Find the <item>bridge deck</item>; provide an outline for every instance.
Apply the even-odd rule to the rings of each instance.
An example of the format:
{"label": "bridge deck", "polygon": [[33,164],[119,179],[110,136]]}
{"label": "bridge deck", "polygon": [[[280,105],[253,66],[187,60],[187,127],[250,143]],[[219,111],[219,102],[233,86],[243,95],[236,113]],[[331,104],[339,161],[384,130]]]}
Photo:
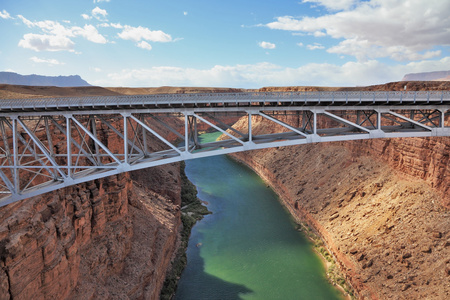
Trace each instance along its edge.
{"label": "bridge deck", "polygon": [[[362,92],[284,92],[177,94],[130,96],[44,98],[34,99],[0,99],[0,206],[68,186],[124,172],[190,159],[249,150],[313,143],[380,138],[450,136],[450,91],[418,92]],[[222,134],[223,140],[204,144],[199,137],[200,127],[202,131],[216,131]]]}
{"label": "bridge deck", "polygon": [[176,109],[195,108],[250,107],[275,106],[310,106],[329,107],[352,106],[433,105],[450,105],[450,91],[407,92],[389,91],[353,91],[351,92],[260,92],[238,93],[210,93],[188,94],[165,94],[149,95],[115,96],[70,97],[16,99],[0,99],[0,115],[17,112],[38,111],[36,112],[86,111],[112,109]]}

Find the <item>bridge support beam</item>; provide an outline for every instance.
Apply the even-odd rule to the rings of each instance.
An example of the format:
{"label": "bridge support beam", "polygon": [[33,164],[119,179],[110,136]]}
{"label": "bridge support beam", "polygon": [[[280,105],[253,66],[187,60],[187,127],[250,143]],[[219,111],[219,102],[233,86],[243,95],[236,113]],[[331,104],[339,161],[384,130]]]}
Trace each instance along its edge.
{"label": "bridge support beam", "polygon": [[[374,105],[377,99],[370,99],[370,104],[359,101],[356,105],[351,105],[351,97],[341,98],[334,94],[332,99],[326,99],[322,93],[319,99],[309,99],[306,93],[303,106],[296,106],[294,101],[265,101],[264,99],[241,106],[234,101],[220,107],[214,105],[200,106],[205,99],[197,98],[195,105],[179,108],[155,108],[149,109],[129,105],[126,110],[122,108],[99,111],[84,110],[76,111],[57,111],[46,114],[26,113],[0,114],[0,206],[29,197],[90,180],[120,173],[184,160],[242,151],[313,143],[380,138],[450,136],[449,112],[450,106],[430,106],[412,105],[386,106]],[[222,133],[222,140],[206,143],[199,140],[199,129],[209,131]],[[341,106],[333,105],[341,100]],[[334,104],[328,106],[322,103]]]}

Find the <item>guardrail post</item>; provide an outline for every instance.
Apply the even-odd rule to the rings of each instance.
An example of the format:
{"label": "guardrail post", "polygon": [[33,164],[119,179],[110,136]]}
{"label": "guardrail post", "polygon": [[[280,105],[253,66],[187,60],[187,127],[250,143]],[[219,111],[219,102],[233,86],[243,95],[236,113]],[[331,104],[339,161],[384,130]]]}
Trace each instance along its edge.
{"label": "guardrail post", "polygon": [[13,180],[14,188],[14,193],[19,195],[20,191],[19,171],[18,169],[19,165],[18,160],[18,130],[17,125],[18,121],[17,120],[18,116],[12,116],[11,119],[12,123],[13,137],[13,164],[14,168],[13,175],[14,176]]}
{"label": "guardrail post", "polygon": [[317,135],[317,112],[315,111],[313,111],[313,134],[316,135]]}
{"label": "guardrail post", "polygon": [[67,173],[69,178],[72,178],[72,162],[71,137],[71,120],[69,116],[67,115],[65,115],[66,121],[66,128],[67,148],[67,165],[68,169]]}
{"label": "guardrail post", "polygon": [[248,141],[251,142],[252,142],[252,115],[249,111],[248,113]]}
{"label": "guardrail post", "polygon": [[377,116],[377,129],[380,130],[381,130],[381,112],[378,110],[376,110]]}
{"label": "guardrail post", "polygon": [[128,153],[128,126],[127,121],[128,115],[126,114],[122,114],[123,118],[124,138],[124,163],[126,164],[130,163],[127,161],[129,160]]}
{"label": "guardrail post", "polygon": [[188,153],[189,151],[189,125],[188,118],[189,118],[187,113],[184,113],[185,121],[185,152]]}

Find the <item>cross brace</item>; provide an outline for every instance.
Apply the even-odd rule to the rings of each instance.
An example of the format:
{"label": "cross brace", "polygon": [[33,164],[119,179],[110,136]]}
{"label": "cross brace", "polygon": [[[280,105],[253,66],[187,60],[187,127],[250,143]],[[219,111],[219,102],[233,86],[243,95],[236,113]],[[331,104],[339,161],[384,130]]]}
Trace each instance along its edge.
{"label": "cross brace", "polygon": [[[62,112],[58,115],[53,114],[41,116],[14,114],[10,116],[0,116],[0,206],[74,184],[119,173],[190,159],[235,152],[318,142],[339,141],[387,137],[405,137],[450,136],[449,108],[421,108],[415,107],[396,109],[385,107],[351,107],[345,110],[340,110],[317,107],[268,107],[264,105],[258,108],[250,107],[214,111],[214,107],[206,109],[186,108],[182,111],[162,112],[147,110],[110,110],[101,114]],[[198,134],[200,129],[207,132],[220,132],[224,139],[203,144]]]}

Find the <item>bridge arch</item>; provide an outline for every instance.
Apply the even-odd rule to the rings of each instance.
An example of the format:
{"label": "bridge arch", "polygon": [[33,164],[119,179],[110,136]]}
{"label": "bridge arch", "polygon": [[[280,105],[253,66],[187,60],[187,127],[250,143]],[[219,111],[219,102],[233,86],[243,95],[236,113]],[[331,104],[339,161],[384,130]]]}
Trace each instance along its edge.
{"label": "bridge arch", "polygon": [[[257,149],[314,143],[382,138],[450,136],[450,92],[331,92],[192,94],[70,98],[0,100],[0,206],[72,185],[121,173],[190,159]],[[203,143],[199,137],[200,133],[217,131],[223,135],[219,141]]]}

